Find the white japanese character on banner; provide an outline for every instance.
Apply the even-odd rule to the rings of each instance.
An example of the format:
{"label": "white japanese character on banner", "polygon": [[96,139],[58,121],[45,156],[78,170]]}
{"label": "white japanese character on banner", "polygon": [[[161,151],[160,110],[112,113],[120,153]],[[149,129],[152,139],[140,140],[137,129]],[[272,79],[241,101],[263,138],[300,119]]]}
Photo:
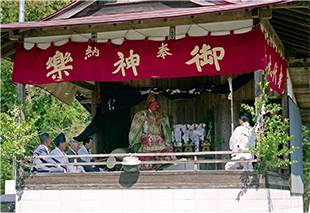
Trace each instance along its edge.
{"label": "white japanese character on banner", "polygon": [[172,53],[168,52],[171,50],[168,48],[168,44],[161,43],[161,46],[157,49],[159,49],[157,53],[157,57],[160,58],[166,59],[165,58],[167,57],[165,56],[172,55]]}
{"label": "white japanese character on banner", "polygon": [[67,63],[72,62],[73,62],[73,58],[71,57],[71,53],[67,52],[64,55],[62,52],[58,51],[57,50],[55,54],[53,57],[49,57],[49,58],[46,64],[46,68],[47,70],[53,67],[53,70],[47,73],[46,77],[52,76],[52,79],[58,81],[64,80],[63,79],[63,73],[65,76],[69,76],[71,74],[67,71],[73,69],[73,66],[71,65],[67,65]]}
{"label": "white japanese character on banner", "polygon": [[130,49],[129,54],[130,54],[129,57],[125,58],[123,53],[119,51],[117,53],[119,57],[119,61],[118,61],[112,66],[117,67],[116,70],[111,74],[116,74],[121,71],[123,77],[127,76],[126,75],[125,69],[127,69],[131,68],[134,75],[135,76],[139,75],[136,67],[140,65],[140,58],[139,54],[135,53],[134,52],[132,49]]}
{"label": "white japanese character on banner", "polygon": [[98,50],[95,46],[93,47],[89,45],[88,44],[87,50],[86,48],[84,60],[86,60],[90,58],[91,57],[96,56],[94,57],[99,57],[100,53],[99,48]]}
{"label": "white japanese character on banner", "polygon": [[210,45],[204,44],[203,44],[201,50],[198,45],[196,45],[190,54],[195,57],[185,62],[188,65],[195,64],[198,72],[202,72],[202,67],[206,65],[206,64],[215,65],[215,69],[218,71],[222,70],[221,69],[219,64],[219,60],[222,60],[225,54],[225,51],[223,47],[216,47],[211,49]]}

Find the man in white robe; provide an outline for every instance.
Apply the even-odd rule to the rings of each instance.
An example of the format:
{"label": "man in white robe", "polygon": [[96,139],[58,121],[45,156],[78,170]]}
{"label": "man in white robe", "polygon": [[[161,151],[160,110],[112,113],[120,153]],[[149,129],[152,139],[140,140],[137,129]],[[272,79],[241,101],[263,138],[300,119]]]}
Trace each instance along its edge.
{"label": "man in white robe", "polygon": [[[78,155],[88,155],[90,154],[89,150],[91,149],[93,145],[92,140],[92,138],[88,138],[87,140],[83,141],[83,147],[82,145],[78,151]],[[91,162],[92,160],[92,158],[90,157],[81,157],[81,159],[85,162]]]}
{"label": "man in white robe", "polygon": [[[253,160],[254,158],[253,154],[251,153],[241,153],[244,152],[250,152],[250,147],[255,147],[255,140],[253,132],[253,128],[251,127],[249,123],[250,121],[248,116],[246,115],[241,115],[239,118],[240,127],[239,125],[233,132],[230,138],[230,149],[234,152],[231,159],[234,160]],[[253,168],[252,163],[245,162],[241,163],[235,162],[227,162],[225,166],[225,170],[237,170],[235,169],[252,170]]]}
{"label": "man in white robe", "polygon": [[[78,142],[74,140],[73,139],[70,143],[69,149],[65,152],[65,155],[78,155],[78,153],[77,153],[80,148],[80,146]],[[68,172],[76,173],[80,173],[85,172],[83,166],[68,166]],[[68,162],[71,163],[76,162],[78,163],[83,162],[80,158],[68,158]]]}
{"label": "man in white robe", "polygon": [[[89,137],[87,140],[83,141],[83,145],[78,151],[78,155],[86,155],[91,154],[89,150],[91,149],[93,145],[92,138]],[[96,172],[100,171],[99,167],[95,166],[84,165],[83,167],[86,172]],[[84,162],[94,162],[94,159],[91,157],[80,157],[80,159]]]}
{"label": "man in white robe", "polygon": [[[33,165],[32,172],[42,172],[61,173],[65,172],[65,169],[62,167],[56,164],[55,160],[52,158],[37,158],[40,156],[45,156],[50,155],[48,146],[49,147],[51,143],[51,140],[48,134],[46,133],[44,133],[39,136],[41,143],[34,151],[33,154]],[[54,164],[56,165],[50,166],[40,165],[43,163]]]}
{"label": "man in white robe", "polygon": [[71,172],[71,168],[68,167],[68,163],[69,163],[68,159],[64,151],[66,150],[66,143],[65,135],[62,133],[56,137],[54,141],[56,147],[50,153],[50,155],[54,155],[56,157],[53,157],[54,161],[61,164],[65,164],[60,166],[65,169],[66,172]]}

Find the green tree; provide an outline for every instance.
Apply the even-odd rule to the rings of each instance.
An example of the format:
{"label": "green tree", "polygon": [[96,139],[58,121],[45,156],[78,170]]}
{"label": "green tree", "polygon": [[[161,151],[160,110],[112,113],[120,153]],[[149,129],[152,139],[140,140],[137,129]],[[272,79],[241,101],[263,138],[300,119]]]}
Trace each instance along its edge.
{"label": "green tree", "polygon": [[302,125],[302,130],[303,144],[302,142],[303,147],[303,151],[304,167],[304,212],[308,212],[309,211],[310,193],[310,123],[309,123]]}
{"label": "green tree", "polygon": [[289,146],[289,143],[291,138],[288,132],[289,128],[289,124],[288,119],[284,118],[281,114],[281,105],[277,104],[271,103],[271,100],[276,98],[276,97],[269,95],[269,89],[268,82],[265,78],[262,83],[262,94],[261,98],[255,101],[255,108],[251,106],[244,104],[242,106],[243,109],[247,111],[253,116],[253,120],[259,128],[259,130],[256,135],[256,147],[250,149],[257,158],[257,164],[255,169],[261,174],[265,174],[267,171],[271,171],[280,168],[286,167],[292,163],[289,158],[289,154],[293,152],[294,148]]}
{"label": "green tree", "polygon": [[33,120],[28,120],[21,122],[18,121],[21,108],[16,108],[8,113],[0,113],[0,124],[1,126],[0,131],[0,135],[1,145],[0,143],[1,171],[0,175],[1,183],[1,192],[3,193],[4,188],[3,188],[5,180],[12,179],[12,160],[15,156],[24,155],[30,155],[35,146],[36,146],[38,142]]}

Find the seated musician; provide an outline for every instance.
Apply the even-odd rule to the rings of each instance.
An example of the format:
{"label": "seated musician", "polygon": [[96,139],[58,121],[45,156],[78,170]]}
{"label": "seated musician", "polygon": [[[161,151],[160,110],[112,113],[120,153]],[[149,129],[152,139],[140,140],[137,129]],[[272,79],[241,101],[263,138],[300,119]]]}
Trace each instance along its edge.
{"label": "seated musician", "polygon": [[55,147],[50,153],[50,155],[56,156],[52,159],[57,163],[62,164],[64,164],[60,166],[63,167],[66,171],[67,172],[71,172],[70,166],[68,169],[68,164],[69,162],[67,157],[65,153],[65,151],[67,147],[66,143],[66,139],[64,133],[60,133],[54,140]]}
{"label": "seated musician", "polygon": [[[91,137],[89,137],[84,141],[83,142],[83,147],[82,145],[78,151],[77,150],[78,155],[87,155],[91,154],[90,151],[93,145],[93,141]],[[96,166],[92,165],[83,165],[85,171],[88,172],[96,172],[100,171],[100,168]],[[87,157],[83,156],[85,157],[81,157],[79,158],[83,161],[82,162],[90,163],[91,162],[95,162],[95,160],[91,157]]]}
{"label": "seated musician", "polygon": [[[66,151],[66,155],[78,155],[78,151],[80,148],[79,142],[72,140],[69,145],[69,149]],[[78,165],[80,166],[70,166],[69,169],[72,172],[77,172],[77,173],[81,172],[85,172],[83,166]],[[78,158],[70,158],[68,159],[69,163],[78,162],[76,163],[85,162],[80,159],[80,158],[76,157]]]}
{"label": "seated musician", "polygon": [[[51,140],[48,133],[44,133],[39,136],[41,144],[37,147],[33,153],[33,162],[34,168],[33,166],[32,172],[58,172],[62,173],[66,170],[62,167],[56,164],[55,160],[51,158],[37,158],[40,156],[45,156],[50,155],[49,151],[49,147],[51,144]],[[42,163],[55,164],[50,166],[40,165]]]}
{"label": "seated musician", "polygon": [[[157,95],[150,93],[147,99],[147,109],[141,111],[136,113],[133,119],[130,130],[129,135],[129,142],[131,149],[135,152],[148,153],[155,152],[153,153],[164,152],[173,152],[173,148],[171,142],[172,134],[169,122],[168,117],[163,115],[158,111],[160,106]],[[161,160],[166,160],[173,159],[170,157],[140,157],[140,160],[144,161]],[[141,170],[162,169],[161,165],[151,165],[145,164],[141,166]]]}

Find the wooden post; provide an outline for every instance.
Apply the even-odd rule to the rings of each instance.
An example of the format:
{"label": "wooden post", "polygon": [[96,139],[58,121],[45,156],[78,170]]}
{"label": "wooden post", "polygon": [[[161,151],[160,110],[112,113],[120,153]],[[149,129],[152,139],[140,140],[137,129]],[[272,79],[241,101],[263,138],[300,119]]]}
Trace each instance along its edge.
{"label": "wooden post", "polygon": [[[92,93],[91,110],[91,114],[92,118],[94,118],[96,114],[98,103],[99,105],[100,99],[99,101],[100,95],[100,84],[97,82],[95,82],[95,89]],[[100,138],[98,133],[96,132],[93,138],[93,148],[92,146],[93,153],[98,153],[98,146]],[[91,37],[92,42],[97,42],[97,33],[93,33],[92,32]]]}
{"label": "wooden post", "polygon": [[[285,82],[285,86],[284,93],[282,95],[282,116],[286,118],[288,118],[289,113],[288,110],[288,98],[287,83],[287,78],[289,77],[286,77]],[[286,73],[288,73],[288,69],[287,68]],[[286,76],[288,76],[287,74]]]}
{"label": "wooden post", "polygon": [[230,76],[228,79],[230,93],[228,97],[228,98],[230,101],[231,107],[230,105],[231,119],[231,135],[234,130],[234,113],[233,102],[234,104],[233,99],[233,90],[232,79]]}
{"label": "wooden post", "polygon": [[167,39],[171,40],[175,40],[176,36],[176,27],[174,26],[170,26],[169,29],[169,38]]}
{"label": "wooden post", "polygon": [[[91,114],[92,118],[94,118],[96,114],[98,103],[99,105],[98,101],[100,96],[100,86],[98,82],[95,82],[95,92],[94,90],[92,94],[91,109]],[[99,139],[100,141],[100,137],[98,133],[96,132],[93,137],[93,148],[92,146],[93,153],[98,153],[98,145],[100,144]]]}
{"label": "wooden post", "polygon": [[[18,101],[23,104],[25,100],[25,84],[19,84],[18,82],[17,87],[17,89]],[[25,0],[19,0],[19,23],[24,22],[24,14],[25,4]]]}
{"label": "wooden post", "polygon": [[[263,91],[262,90],[262,85],[263,71],[258,71],[254,73],[255,89],[255,101],[257,101],[261,100]],[[259,109],[256,108],[255,111],[256,109],[256,115],[258,115]]]}

